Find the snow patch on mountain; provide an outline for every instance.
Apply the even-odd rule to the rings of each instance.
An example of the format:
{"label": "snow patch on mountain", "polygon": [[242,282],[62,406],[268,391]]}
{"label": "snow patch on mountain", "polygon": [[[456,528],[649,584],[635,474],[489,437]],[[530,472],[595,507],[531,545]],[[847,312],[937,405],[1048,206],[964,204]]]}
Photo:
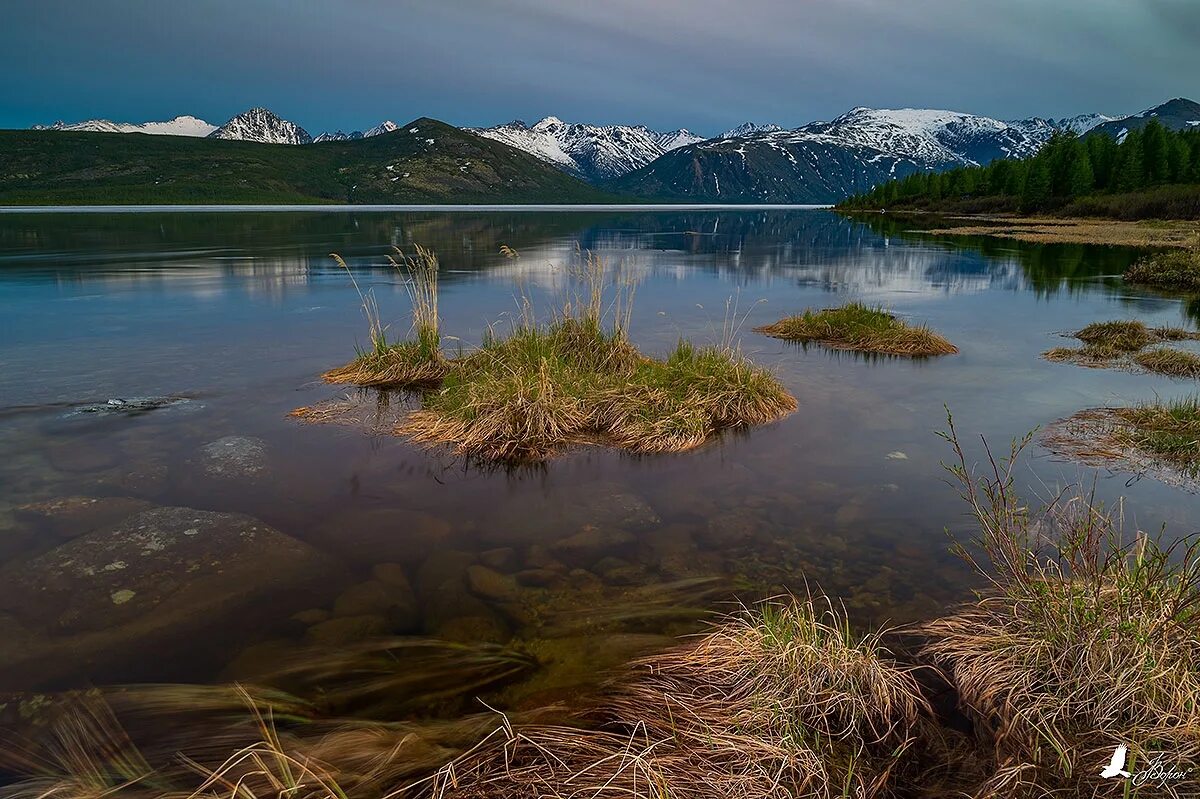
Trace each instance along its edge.
{"label": "snow patch on mountain", "polygon": [[704,140],[684,128],[667,132],[654,131],[644,126],[611,125],[602,126],[579,123],[568,123],[549,115],[530,127],[520,120],[489,128],[470,128],[471,132],[513,146],[557,167],[591,180],[605,180],[625,174],[649,163],[663,154],[677,148]]}
{"label": "snow patch on mountain", "polygon": [[60,120],[51,125],[34,125],[32,129],[37,130],[118,133],[142,133],[152,135],[166,135],[200,137],[207,136],[216,130],[216,126],[196,117],[188,115],[181,115],[170,120],[139,123],[117,122],[101,119],[88,120],[76,123],[66,123]]}
{"label": "snow patch on mountain", "polygon": [[281,144],[308,144],[312,142],[312,138],[303,128],[292,122],[283,119],[265,108],[256,107],[234,117],[209,134],[210,138]]}

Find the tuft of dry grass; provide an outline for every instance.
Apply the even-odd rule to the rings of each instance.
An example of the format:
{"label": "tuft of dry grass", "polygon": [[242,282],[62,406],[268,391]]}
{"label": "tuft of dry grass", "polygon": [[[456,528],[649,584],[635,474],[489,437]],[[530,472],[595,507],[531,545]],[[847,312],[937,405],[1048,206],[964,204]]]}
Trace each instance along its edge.
{"label": "tuft of dry grass", "polygon": [[628,797],[652,799],[671,797],[872,797],[892,794],[901,771],[911,776],[911,746],[930,712],[909,669],[892,660],[876,635],[855,636],[827,599],[775,601],[730,617],[693,644],[635,661],[608,694],[600,731],[563,727],[514,727],[506,722],[490,739],[442,769],[427,784],[432,797]]}
{"label": "tuft of dry grass", "polygon": [[1173,768],[1200,774],[1200,547],[1185,540],[1170,545],[1140,533],[1131,541],[1122,536],[1117,513],[1105,511],[1087,493],[1062,494],[1041,511],[1031,510],[1013,491],[1013,472],[1029,437],[1014,443],[1008,459],[994,460],[978,475],[968,466],[951,421],[947,436],[957,456],[952,470],[981,529],[974,547],[959,550],[990,582],[980,598],[951,615],[917,626],[926,639],[921,653],[947,671],[963,706],[995,749],[993,773],[975,796],[1091,795],[1180,796],[1188,791],[1188,781],[1103,783],[1098,774],[1119,743],[1130,747],[1126,769],[1134,773],[1154,758]]}
{"label": "tuft of dry grass", "polygon": [[882,309],[855,302],[838,307],[821,310],[810,309],[799,315],[788,317],[770,325],[756,327],[756,331],[772,337],[801,342],[815,342],[833,348],[896,356],[923,357],[958,353],[957,347],[925,325],[911,325]]}
{"label": "tuft of dry grass", "polygon": [[746,361],[735,352],[716,348],[697,348],[682,342],[663,362],[642,356],[619,330],[606,331],[592,320],[564,317],[545,327],[520,327],[505,339],[489,339],[479,351],[459,360],[438,391],[427,393],[421,407],[396,428],[419,443],[449,445],[462,455],[505,460],[539,460],[585,442],[607,444],[638,452],[683,451],[700,445],[721,429],[767,423],[795,410],[795,400],[769,372]]}

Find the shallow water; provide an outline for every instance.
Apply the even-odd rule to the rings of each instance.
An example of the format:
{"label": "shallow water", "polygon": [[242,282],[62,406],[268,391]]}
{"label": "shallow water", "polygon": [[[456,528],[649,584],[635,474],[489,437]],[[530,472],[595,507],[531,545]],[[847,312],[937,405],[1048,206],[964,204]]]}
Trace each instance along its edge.
{"label": "shallow water", "polygon": [[[0,216],[0,585],[0,692],[111,683],[256,679],[315,643],[332,652],[384,635],[429,635],[465,642],[513,642],[537,664],[500,697],[514,707],[566,696],[627,656],[701,627],[707,613],[762,596],[818,584],[864,625],[928,618],[967,596],[976,579],[947,550],[947,529],[969,535],[964,506],[939,465],[952,454],[937,436],[949,405],[972,457],[983,457],[980,435],[1002,450],[1012,438],[1084,408],[1187,393],[1187,381],[1043,362],[1038,353],[1067,342],[1057,334],[1106,318],[1192,326],[1194,312],[1178,300],[1128,291],[1116,277],[1136,255],[1128,250],[927,237],[888,223],[870,227],[823,210],[588,210],[578,211],[360,211],[23,214]],[[469,348],[491,324],[508,325],[525,293],[546,313],[568,287],[565,266],[578,247],[595,251],[637,284],[632,334],[643,351],[662,354],[680,337],[715,341],[733,316],[743,352],[774,370],[799,401],[799,411],[774,425],[726,436],[695,452],[649,457],[585,449],[530,470],[485,470],[396,439],[289,420],[287,411],[346,393],[317,379],[323,370],[348,360],[366,333],[355,290],[327,254],[341,252],[400,333],[407,327],[407,295],[384,257],[391,246],[417,243],[440,254],[442,328]],[[56,552],[77,565],[96,555],[100,535],[128,513],[157,505],[246,514],[286,535],[229,551],[205,550],[192,563],[99,561],[84,567],[118,573],[94,591],[42,573]],[[926,361],[868,359],[764,338],[750,329],[804,308],[861,299],[928,323],[960,347],[960,355]],[[1063,483],[1092,479],[1105,502],[1124,497],[1128,526],[1190,533],[1198,521],[1196,497],[1136,475],[1088,471],[1033,447],[1017,478],[1027,495],[1047,498]],[[78,496],[145,500],[81,510],[50,525],[25,506]],[[108,406],[109,399],[182,399],[160,407]],[[241,458],[218,472],[211,453],[225,450]],[[499,254],[502,243],[520,251],[515,261]]]}

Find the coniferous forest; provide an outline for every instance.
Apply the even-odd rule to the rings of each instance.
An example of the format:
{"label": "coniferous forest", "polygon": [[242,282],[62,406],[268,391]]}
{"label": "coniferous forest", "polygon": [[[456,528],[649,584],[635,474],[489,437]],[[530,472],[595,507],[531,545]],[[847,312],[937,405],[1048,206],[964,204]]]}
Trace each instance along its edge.
{"label": "coniferous forest", "polygon": [[1002,159],[983,166],[962,167],[942,172],[921,172],[877,186],[870,191],[844,200],[838,207],[848,209],[903,209],[974,213],[1005,212],[1142,219],[1200,219],[1200,129],[1171,130],[1153,120],[1141,130],[1130,130],[1120,142],[1101,132],[1080,137],[1071,132],[1056,132],[1035,156],[1022,159]]}

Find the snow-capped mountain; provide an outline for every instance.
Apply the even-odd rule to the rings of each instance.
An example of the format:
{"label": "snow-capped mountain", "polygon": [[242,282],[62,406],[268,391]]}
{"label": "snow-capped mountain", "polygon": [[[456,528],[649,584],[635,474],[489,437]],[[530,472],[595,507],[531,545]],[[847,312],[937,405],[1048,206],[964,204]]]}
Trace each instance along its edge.
{"label": "snow-capped mountain", "polygon": [[1105,133],[1122,142],[1129,131],[1140,130],[1151,120],[1155,120],[1169,129],[1180,130],[1200,126],[1200,104],[1185,98],[1176,98],[1148,109],[1139,114],[1113,119],[1095,127],[1095,131]]}
{"label": "snow-capped mountain", "polygon": [[31,129],[40,130],[117,133],[141,133],[153,135],[164,135],[204,137],[216,130],[216,126],[196,117],[188,115],[182,115],[166,121],[153,121],[141,123],[114,122],[102,119],[96,119],[75,123],[66,123],[59,121],[51,125],[36,125]]}
{"label": "snow-capped mountain", "polygon": [[531,127],[519,120],[490,128],[473,128],[471,132],[499,141],[531,154],[564,170],[593,181],[605,180],[620,176],[651,162],[666,152],[704,139],[684,129],[667,132],[654,131],[644,126],[611,125],[603,126],[578,123],[566,123],[555,117],[546,117]]}
{"label": "snow-capped mountain", "polygon": [[744,125],[723,136],[673,150],[650,164],[613,181],[613,188],[641,195],[677,199],[742,202],[834,202],[887,180],[915,172],[987,163],[998,158],[1034,155],[1056,130],[1077,130],[1103,123],[1106,117],[1093,115],[1054,120],[1036,118],[1007,122],[977,115],[933,109],[874,109],[858,107],[828,122],[814,122],[792,130],[769,129],[747,132]]}
{"label": "snow-capped mountain", "polygon": [[211,138],[251,141],[280,144],[308,144],[312,142],[312,138],[304,129],[292,122],[283,119],[265,108],[256,107],[234,117],[207,135]]}
{"label": "snow-capped mountain", "polygon": [[772,123],[762,124],[747,121],[736,127],[724,132],[719,138],[738,138],[760,133],[769,133],[784,130],[781,126]]}
{"label": "snow-capped mountain", "polygon": [[1056,120],[1052,123],[1059,129],[1072,131],[1081,136],[1086,133],[1108,122],[1113,121],[1116,117],[1092,113],[1094,114],[1083,114]]}
{"label": "snow-capped mountain", "polygon": [[391,120],[386,120],[380,124],[366,131],[353,131],[348,133],[338,130],[331,132],[323,132],[312,141],[316,143],[331,141],[338,141],[355,140],[372,137],[397,130],[399,126]]}

